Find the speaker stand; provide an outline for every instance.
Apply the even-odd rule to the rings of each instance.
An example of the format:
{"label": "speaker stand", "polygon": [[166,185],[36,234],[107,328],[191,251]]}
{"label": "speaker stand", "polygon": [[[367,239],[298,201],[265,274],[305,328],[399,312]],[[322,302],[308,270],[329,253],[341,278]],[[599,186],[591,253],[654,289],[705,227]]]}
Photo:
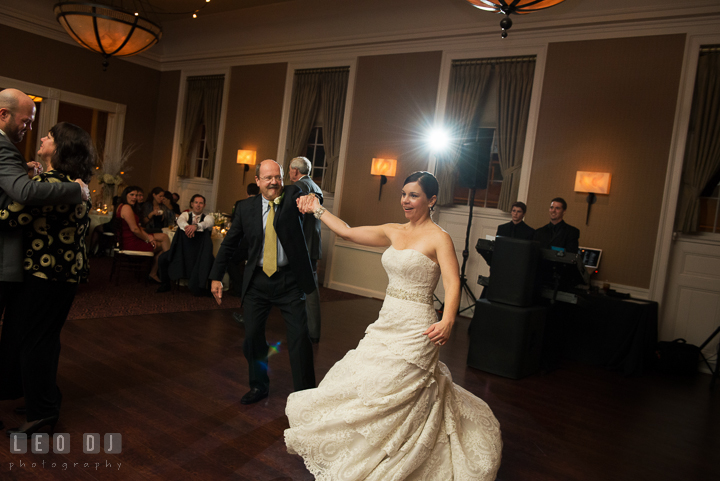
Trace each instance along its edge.
{"label": "speaker stand", "polygon": [[710,388],[711,390],[714,386],[716,381],[720,376],[720,343],[718,343],[716,357],[716,363],[715,370],[711,367],[706,357],[701,351],[711,342],[714,337],[720,333],[720,327],[718,327],[703,343],[700,347],[700,355],[710,371],[712,375],[711,379]]}
{"label": "speaker stand", "polygon": [[[474,203],[476,188],[470,188],[470,195],[469,214],[466,232],[464,248],[462,252],[463,261],[460,276],[460,281],[461,301],[458,307],[458,315],[474,307],[477,300],[469,287],[465,273],[467,262],[469,255],[469,238],[472,224]],[[467,308],[460,309],[463,294],[465,294],[468,304]]]}

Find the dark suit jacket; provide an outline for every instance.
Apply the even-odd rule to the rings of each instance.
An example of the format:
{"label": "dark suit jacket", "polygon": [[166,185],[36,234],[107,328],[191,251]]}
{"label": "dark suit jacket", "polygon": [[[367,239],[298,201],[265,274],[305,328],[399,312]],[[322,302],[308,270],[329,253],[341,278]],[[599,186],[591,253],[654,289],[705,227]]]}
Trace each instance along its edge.
{"label": "dark suit jacket", "polygon": [[[221,280],[235,251],[244,237],[248,238],[248,259],[243,283],[242,294],[244,296],[255,273],[255,268],[258,264],[264,243],[262,219],[262,194],[239,202],[235,211],[231,228],[227,234],[217,254],[209,279],[214,280]],[[293,185],[284,187],[284,199],[275,211],[274,224],[277,236],[287,256],[290,268],[294,274],[301,290],[307,294],[313,292],[316,288],[310,259],[305,242],[302,227],[303,215],[297,210],[296,199],[304,193],[297,187]]]}
{"label": "dark suit jacket", "polygon": [[[53,183],[33,181],[29,178],[25,160],[14,144],[0,133],[0,209],[5,209],[13,201],[26,205],[68,204],[73,206],[82,203],[80,186],[74,182]],[[22,264],[24,256],[22,241],[22,228],[17,230],[0,234],[0,281],[22,282],[23,278],[23,270]]]}
{"label": "dark suit jacket", "polygon": [[534,236],[535,230],[522,221],[518,224],[514,224],[512,221],[498,226],[496,235],[501,236],[527,240],[533,240]]}
{"label": "dark suit jacket", "polygon": [[[304,215],[303,224],[303,229],[307,247],[311,260],[316,261],[321,258],[322,253],[321,238],[321,221],[317,219],[312,214]],[[314,193],[319,195],[322,204],[322,190],[310,177],[306,175],[293,184],[297,186],[306,194]]]}
{"label": "dark suit jacket", "polygon": [[534,240],[539,242],[541,248],[559,247],[564,248],[567,253],[577,253],[579,248],[579,237],[580,233],[578,229],[564,222],[564,220],[555,225],[549,223],[535,231]]}

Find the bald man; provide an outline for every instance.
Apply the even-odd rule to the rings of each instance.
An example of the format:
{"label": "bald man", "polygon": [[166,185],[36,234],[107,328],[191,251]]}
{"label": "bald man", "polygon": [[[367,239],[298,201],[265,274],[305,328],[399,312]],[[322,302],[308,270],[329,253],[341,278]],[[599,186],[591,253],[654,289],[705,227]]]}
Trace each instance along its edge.
{"label": "bald man", "polygon": [[[14,144],[21,142],[32,126],[35,116],[35,106],[33,101],[21,91],[14,89],[0,90],[0,211],[5,209],[13,201],[23,204],[40,205],[65,204],[74,205],[88,199],[89,193],[86,185],[79,179],[74,183],[45,183],[31,181],[28,174],[28,165],[20,152]],[[23,266],[22,229],[17,229],[10,231],[0,231],[0,313],[5,307],[14,297],[14,293],[23,279]]]}
{"label": "bald man", "polygon": [[302,222],[303,216],[297,208],[296,200],[305,193],[295,185],[284,187],[282,167],[272,159],[266,159],[256,166],[256,182],[261,194],[237,203],[231,227],[218,251],[209,277],[212,281],[212,292],[219,304],[222,296],[222,280],[232,255],[245,237],[248,242],[248,258],[243,278],[242,294],[244,311],[245,339],[242,347],[249,366],[249,379],[250,391],[241,398],[241,404],[251,404],[266,398],[269,392],[268,361],[268,345],[265,335],[265,328],[271,306],[278,306],[286,322],[288,350],[294,387],[296,391],[315,387],[315,381],[312,346],[309,334],[305,304],[307,295],[317,288],[303,232]]}

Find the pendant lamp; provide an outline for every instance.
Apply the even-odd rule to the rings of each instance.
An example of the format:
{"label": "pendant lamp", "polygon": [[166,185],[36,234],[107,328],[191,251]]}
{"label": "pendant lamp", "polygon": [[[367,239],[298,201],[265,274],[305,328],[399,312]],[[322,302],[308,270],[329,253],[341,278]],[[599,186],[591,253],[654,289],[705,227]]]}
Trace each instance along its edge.
{"label": "pendant lamp", "polygon": [[136,13],[130,13],[111,6],[91,3],[67,1],[59,3],[54,6],[54,11],[57,20],[74,40],[87,49],[100,53],[104,57],[103,66],[105,70],[109,64],[108,59],[113,56],[131,56],[147,50],[158,42],[162,35],[161,27]]}
{"label": "pendant lamp", "polygon": [[510,14],[525,14],[551,7],[563,2],[565,0],[466,0],[470,3],[481,10],[504,14],[505,18],[501,20],[500,25],[502,29],[502,38],[507,38],[507,30],[509,30],[513,23],[510,18]]}

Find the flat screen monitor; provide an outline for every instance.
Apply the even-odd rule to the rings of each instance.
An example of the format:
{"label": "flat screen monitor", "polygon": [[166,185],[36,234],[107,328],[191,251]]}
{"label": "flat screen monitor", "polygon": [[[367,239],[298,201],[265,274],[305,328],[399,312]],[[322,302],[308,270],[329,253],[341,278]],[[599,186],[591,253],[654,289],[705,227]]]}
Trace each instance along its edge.
{"label": "flat screen monitor", "polygon": [[586,268],[594,269],[598,269],[601,258],[602,253],[602,249],[591,248],[587,247],[580,247],[578,252],[581,257]]}

